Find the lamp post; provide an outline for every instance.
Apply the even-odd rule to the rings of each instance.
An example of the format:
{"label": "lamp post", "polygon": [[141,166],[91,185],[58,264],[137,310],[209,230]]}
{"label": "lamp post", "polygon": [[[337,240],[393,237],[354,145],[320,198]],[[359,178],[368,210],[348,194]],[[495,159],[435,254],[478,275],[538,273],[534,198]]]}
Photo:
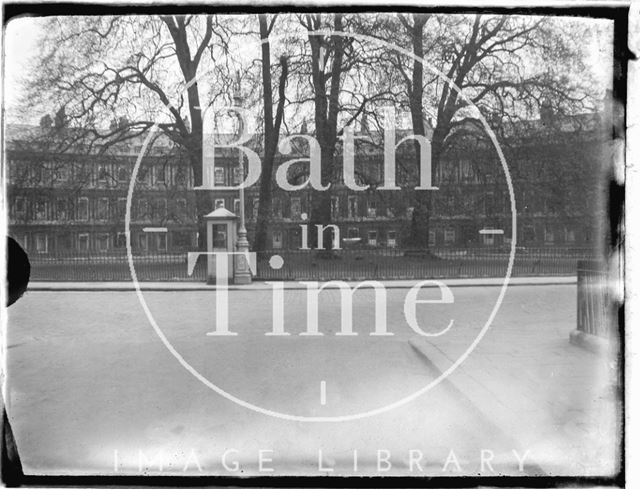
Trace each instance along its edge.
{"label": "lamp post", "polygon": [[[245,212],[244,189],[243,183],[244,181],[244,174],[243,153],[239,150],[239,161],[238,159],[240,181],[241,183],[239,191],[239,211],[240,217],[239,227],[237,233],[237,251],[244,254],[236,256],[234,263],[234,283],[239,284],[248,284],[252,282],[252,277],[248,262],[249,244],[247,237],[247,232],[245,222]],[[234,105],[242,108],[244,100],[241,91],[240,74],[238,70],[236,73],[236,82],[234,90]],[[244,129],[242,116],[238,111],[238,137],[241,138]]]}

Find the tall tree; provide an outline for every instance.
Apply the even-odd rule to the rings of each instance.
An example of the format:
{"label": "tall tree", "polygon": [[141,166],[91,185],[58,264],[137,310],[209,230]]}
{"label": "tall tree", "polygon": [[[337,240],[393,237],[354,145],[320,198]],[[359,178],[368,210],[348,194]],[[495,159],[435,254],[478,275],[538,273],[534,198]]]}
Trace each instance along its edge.
{"label": "tall tree", "polygon": [[[549,18],[522,16],[500,16],[476,15],[432,16],[435,22],[429,26],[429,36],[425,36],[424,27],[430,17],[414,14],[412,19],[404,15],[399,16],[414,54],[439,70],[447,79],[438,76],[425,81],[423,64],[413,60],[409,75],[405,73],[407,61],[396,63],[406,84],[414,134],[424,134],[423,105],[434,106],[435,118],[431,142],[432,154],[432,171],[435,178],[447,147],[453,143],[456,137],[464,134],[467,127],[484,130],[477,113],[470,105],[475,105],[483,116],[500,130],[502,121],[514,121],[537,116],[541,100],[552,100],[557,113],[574,113],[589,106],[587,80],[570,79],[560,67],[579,64],[581,56],[571,38],[565,31],[567,23],[558,24]],[[422,247],[428,247],[428,233],[432,202],[432,194],[417,194],[412,222],[411,242]],[[425,41],[429,43],[428,51],[424,49]]]}
{"label": "tall tree", "polygon": [[261,65],[263,96],[264,124],[264,155],[262,163],[262,169],[259,192],[259,202],[257,224],[254,242],[254,249],[261,252],[267,248],[267,229],[271,219],[272,201],[272,181],[274,161],[284,114],[286,81],[288,74],[288,62],[285,56],[280,57],[280,64],[281,70],[278,85],[278,100],[274,119],[273,106],[274,105],[272,83],[271,49],[269,38],[278,16],[274,15],[270,17],[265,14],[258,15],[261,44]]}
{"label": "tall tree", "polygon": [[[72,131],[66,133],[70,146],[81,140],[88,152],[97,146],[102,152],[111,145],[141,136],[157,123],[160,130],[185,151],[195,186],[202,185],[203,94],[199,83],[192,81],[202,72],[203,60],[211,61],[226,51],[229,34],[223,19],[212,15],[190,16],[54,17],[49,21],[39,62],[40,67],[31,83],[33,106],[42,106],[50,98],[65,108],[65,112],[56,114],[56,123],[63,118]],[[197,212],[199,219],[200,247],[204,246],[206,234],[202,217],[212,207],[209,192],[199,191],[197,195]],[[206,81],[220,91],[225,91],[225,71],[217,70],[215,79]],[[107,122],[117,118],[120,123],[109,126]]]}
{"label": "tall tree", "polygon": [[[333,25],[324,23],[321,14],[306,14],[300,18],[303,25],[307,30],[311,57],[311,74],[314,102],[314,119],[316,131],[316,136],[321,152],[321,160],[322,170],[321,175],[322,185],[330,184],[335,173],[334,160],[338,133],[337,129],[339,106],[339,98],[341,79],[344,71],[343,60],[345,51],[344,44],[344,38],[337,36],[327,36],[319,35],[318,31],[328,27],[337,32],[343,31],[343,14],[332,14]],[[319,224],[326,225],[331,221],[331,203],[329,191],[312,191],[311,214],[310,218],[311,226],[311,244],[316,245],[317,237],[315,233],[315,225]],[[329,70],[325,67],[329,64]]]}

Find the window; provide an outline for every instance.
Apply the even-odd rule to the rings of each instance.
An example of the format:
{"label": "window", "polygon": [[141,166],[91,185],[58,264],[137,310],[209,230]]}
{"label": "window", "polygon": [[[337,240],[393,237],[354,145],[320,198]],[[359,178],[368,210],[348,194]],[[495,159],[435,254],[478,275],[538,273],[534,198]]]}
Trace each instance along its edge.
{"label": "window", "polygon": [[140,199],[138,202],[138,219],[146,219],[147,217],[148,212],[147,205],[147,200],[145,199]]}
{"label": "window", "polygon": [[36,166],[32,168],[32,177],[33,183],[39,183],[42,179],[42,169],[37,163]]}
{"label": "window", "polygon": [[138,235],[138,248],[141,250],[146,251],[147,249],[147,235],[144,233],[142,233]]}
{"label": "window", "polygon": [[543,208],[545,213],[550,214],[555,214],[557,210],[556,202],[553,199],[549,198],[545,198],[543,202]]}
{"label": "window", "polygon": [[428,242],[428,246],[432,247],[436,245],[436,231],[434,230],[429,230]]}
{"label": "window", "polygon": [[253,219],[257,219],[259,210],[259,199],[254,197],[253,202],[252,217]]}
{"label": "window", "polygon": [[483,234],[482,236],[482,240],[484,245],[490,246],[494,244],[494,240],[495,236],[494,234]]}
{"label": "window", "polygon": [[225,208],[225,200],[223,199],[215,199],[215,209],[221,208]]}
{"label": "window", "polygon": [[91,170],[89,169],[84,166],[81,167],[76,170],[75,181],[78,183],[89,184],[91,179]]}
{"label": "window", "polygon": [[61,221],[66,220],[68,216],[67,209],[67,201],[64,199],[57,199],[56,206],[56,218]]}
{"label": "window", "polygon": [[63,166],[61,166],[56,169],[56,178],[58,181],[67,182],[69,173],[67,167]]}
{"label": "window", "polygon": [[569,228],[565,228],[565,242],[567,242],[571,243],[575,242],[575,233],[574,229]]}
{"label": "window", "polygon": [[47,253],[48,249],[48,236],[45,234],[36,234],[35,237],[35,244],[37,253]]}
{"label": "window", "polygon": [[161,198],[156,201],[155,216],[156,219],[161,220],[165,220],[167,217],[167,201],[165,198]]}
{"label": "window", "polygon": [[367,217],[371,218],[375,218],[377,213],[377,206],[375,201],[371,200],[369,200],[367,206]]}
{"label": "window", "polygon": [[185,178],[185,173],[183,168],[178,168],[176,171],[175,181],[177,185],[185,185],[186,177]]}
{"label": "window", "polygon": [[120,167],[118,171],[118,179],[120,182],[124,182],[128,180],[129,178],[129,176],[127,168],[123,167]]}
{"label": "window", "polygon": [[291,218],[294,219],[300,219],[301,209],[301,201],[299,197],[293,197],[291,200]]}
{"label": "window", "polygon": [[234,199],[234,203],[233,211],[238,217],[240,214],[240,199],[236,199],[238,198]]}
{"label": "window", "polygon": [[332,197],[331,198],[331,218],[334,219],[338,219],[339,217],[339,198],[336,196]]}
{"label": "window", "polygon": [[358,228],[353,228],[353,227],[348,229],[348,238],[352,239],[360,237]]}
{"label": "window", "polygon": [[352,219],[357,217],[357,200],[356,196],[349,196],[348,199],[348,218]]}
{"label": "window", "polygon": [[126,214],[126,207],[127,199],[125,198],[120,197],[117,201],[117,215],[118,219],[124,219]]}
{"label": "window", "polygon": [[82,197],[78,199],[77,219],[83,221],[87,221],[89,218],[89,202],[87,197]]}
{"label": "window", "polygon": [[44,183],[49,186],[52,182],[54,178],[54,171],[53,164],[51,163],[45,163],[43,166],[43,175]]}
{"label": "window", "polygon": [[104,252],[108,251],[109,245],[109,235],[107,234],[98,234],[97,239],[97,243],[98,251],[103,252]]}
{"label": "window", "polygon": [[448,194],[446,198],[446,208],[445,212],[449,214],[453,215],[457,214],[456,210],[456,198],[454,194]]}
{"label": "window", "polygon": [[78,235],[77,244],[77,249],[80,251],[88,251],[89,249],[89,235],[87,234],[80,234]]}
{"label": "window", "polygon": [[144,166],[141,166],[138,171],[137,178],[138,182],[144,183],[148,182],[149,172],[149,168]]}
{"label": "window", "polygon": [[444,240],[445,244],[450,245],[454,243],[456,238],[456,234],[454,229],[446,229],[444,232]]}
{"label": "window", "polygon": [[166,183],[165,170],[165,165],[155,166],[156,180],[156,182],[162,184]]}
{"label": "window", "polygon": [[224,168],[220,167],[215,167],[214,172],[214,184],[217,185],[224,185],[225,181]]}
{"label": "window", "polygon": [[279,198],[275,198],[273,202],[272,213],[275,217],[279,219],[282,218],[282,203],[280,199]]}
{"label": "window", "polygon": [[98,198],[97,215],[97,219],[102,220],[107,220],[109,217],[109,199],[104,197],[99,199]]}
{"label": "window", "polygon": [[15,211],[16,215],[20,216],[25,214],[26,208],[26,201],[24,197],[17,197],[15,201]]}
{"label": "window", "polygon": [[390,247],[396,247],[397,245],[396,237],[397,235],[396,231],[391,231],[391,230],[387,232],[387,246]]}
{"label": "window", "polygon": [[278,230],[277,231],[273,231],[272,238],[272,246],[274,249],[278,249],[282,248],[282,231]]}
{"label": "window", "polygon": [[104,166],[100,166],[98,172],[98,181],[102,182],[106,181],[107,175],[107,171],[105,167]]}
{"label": "window", "polygon": [[528,225],[523,227],[523,241],[526,242],[532,242],[536,241],[536,236],[535,227],[531,225]]}
{"label": "window", "polygon": [[233,170],[233,185],[238,185],[241,183],[242,179],[242,172],[240,168],[236,166]]}
{"label": "window", "polygon": [[35,219],[38,220],[45,220],[47,216],[47,206],[45,201],[41,200],[40,200],[36,202],[35,209]]}
{"label": "window", "polygon": [[182,198],[180,198],[176,200],[176,213],[177,213],[179,217],[185,217],[187,213],[187,208],[186,199]]}
{"label": "window", "polygon": [[166,233],[158,233],[156,236],[156,242],[158,251],[166,251],[167,249],[167,238]]}
{"label": "window", "polygon": [[367,236],[368,240],[368,244],[372,246],[376,246],[377,244],[377,231],[373,230],[370,231],[369,230]]}
{"label": "window", "polygon": [[549,243],[553,243],[554,241],[554,233],[552,228],[547,226],[545,226],[544,233],[544,238],[545,242]]}
{"label": "window", "polygon": [[117,249],[121,249],[126,248],[126,238],[125,233],[121,232],[118,232],[116,236],[115,243],[115,248]]}

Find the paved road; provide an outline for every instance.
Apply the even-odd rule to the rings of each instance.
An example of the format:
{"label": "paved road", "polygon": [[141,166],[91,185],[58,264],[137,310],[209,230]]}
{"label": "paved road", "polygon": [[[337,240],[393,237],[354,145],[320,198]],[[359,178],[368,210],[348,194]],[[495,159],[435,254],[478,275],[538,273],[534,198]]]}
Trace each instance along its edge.
{"label": "paved road", "polygon": [[[417,399],[388,412],[358,420],[323,423],[279,419],[241,407],[209,389],[177,361],[153,331],[134,292],[30,292],[10,310],[8,338],[8,407],[26,473],[136,473],[140,471],[188,474],[232,474],[236,464],[241,474],[409,474],[482,473],[535,474],[542,470],[532,454],[525,458],[521,473],[518,460],[528,449],[519,438],[447,380]],[[248,403],[270,410],[300,417],[348,416],[380,408],[414,393],[437,378],[443,369],[416,352],[408,342],[418,336],[407,324],[402,310],[408,289],[387,289],[387,320],[389,336],[371,336],[376,317],[372,291],[359,291],[354,295],[353,336],[339,336],[342,312],[339,290],[322,291],[319,307],[319,336],[306,336],[307,302],[304,290],[287,290],[284,294],[284,327],[289,336],[264,336],[272,329],[273,298],[269,291],[229,292],[229,328],[237,336],[215,337],[206,335],[215,329],[215,295],[211,292],[145,292],[145,298],[163,333],[188,365],[213,384]],[[538,323],[548,341],[566,341],[575,321],[575,286],[558,285],[511,288],[490,332],[525,326],[533,336]],[[421,304],[416,307],[419,325],[426,332],[437,333],[454,318],[454,324],[446,334],[428,339],[431,345],[455,360],[484,326],[500,288],[453,288],[454,304]],[[438,299],[438,289],[421,292],[420,299]],[[509,349],[496,334],[483,340]],[[557,388],[540,388],[540,396],[553,395]]]}

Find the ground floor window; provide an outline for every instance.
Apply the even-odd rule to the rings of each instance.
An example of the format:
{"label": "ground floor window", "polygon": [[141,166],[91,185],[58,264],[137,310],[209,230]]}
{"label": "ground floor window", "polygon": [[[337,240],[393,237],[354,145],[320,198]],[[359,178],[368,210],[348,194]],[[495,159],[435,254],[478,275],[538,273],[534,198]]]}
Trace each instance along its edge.
{"label": "ground floor window", "polygon": [[145,251],[148,249],[147,236],[147,235],[143,233],[138,235],[138,248],[141,250]]}
{"label": "ground floor window", "polygon": [[68,216],[67,211],[67,201],[64,199],[58,199],[56,203],[56,209],[57,219],[60,220],[66,220]]}
{"label": "ground floor window", "polygon": [[530,225],[528,225],[523,227],[523,241],[526,242],[532,242],[536,241],[536,235],[534,226]]}
{"label": "ground floor window", "polygon": [[573,229],[569,228],[565,228],[565,241],[569,243],[571,243],[575,242],[575,232]]}
{"label": "ground floor window", "polygon": [[77,238],[77,249],[80,251],[88,251],[89,249],[89,235],[87,234],[79,234]]}
{"label": "ground floor window", "polygon": [[274,249],[278,249],[282,248],[282,231],[273,231],[272,238],[272,246]]}
{"label": "ground floor window", "polygon": [[554,234],[553,229],[549,227],[545,227],[544,234],[544,238],[545,242],[549,243],[553,243],[555,238]]}
{"label": "ground floor window", "polygon": [[48,236],[45,234],[36,234],[35,237],[35,243],[36,251],[39,253],[47,253],[48,251]]}
{"label": "ground floor window", "polygon": [[109,247],[109,235],[107,234],[101,234],[97,235],[97,245],[98,251],[103,252],[104,252],[108,251]]}
{"label": "ground floor window", "polygon": [[428,237],[428,244],[431,248],[432,247],[436,245],[436,231],[434,230],[429,230]]}
{"label": "ground floor window", "polygon": [[357,238],[359,237],[359,233],[358,228],[353,228],[353,227],[348,229],[348,238]]}
{"label": "ground floor window", "polygon": [[121,232],[118,232],[116,236],[115,244],[115,248],[120,249],[121,249],[126,247],[126,238],[125,233]]}
{"label": "ground floor window", "polygon": [[376,246],[377,244],[377,231],[373,230],[372,230],[368,232],[367,236],[368,240],[368,244],[372,246]]}
{"label": "ground floor window", "polygon": [[166,233],[160,233],[158,234],[157,235],[157,247],[158,251],[167,251],[167,240]]}
{"label": "ground floor window", "polygon": [[483,244],[486,245],[490,246],[494,244],[495,240],[495,235],[493,234],[482,234],[482,236]]}
{"label": "ground floor window", "polygon": [[456,238],[456,233],[454,229],[446,229],[444,232],[444,240],[445,244],[450,245],[454,243]]}
{"label": "ground floor window", "polygon": [[388,231],[387,234],[387,246],[390,247],[396,247],[397,245],[397,237],[396,239],[397,234],[396,231]]}

